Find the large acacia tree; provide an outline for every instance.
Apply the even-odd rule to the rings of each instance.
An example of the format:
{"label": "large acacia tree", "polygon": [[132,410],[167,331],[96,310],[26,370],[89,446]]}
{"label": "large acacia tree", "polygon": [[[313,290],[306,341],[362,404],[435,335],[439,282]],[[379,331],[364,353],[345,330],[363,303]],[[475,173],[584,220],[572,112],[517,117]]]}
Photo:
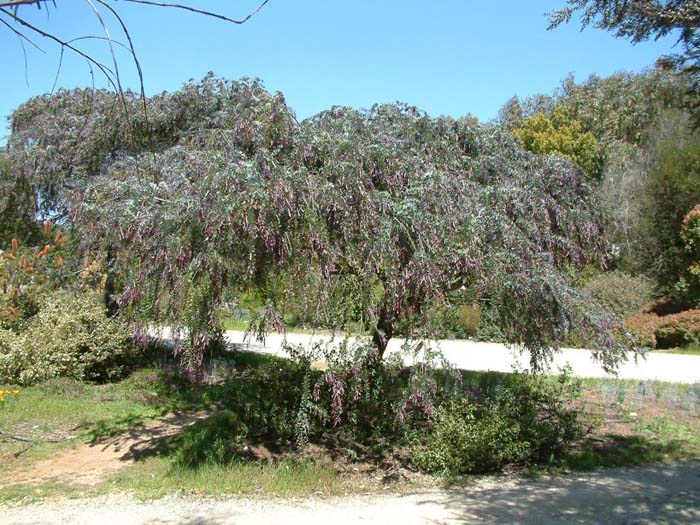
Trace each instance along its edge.
{"label": "large acacia tree", "polygon": [[[490,300],[507,339],[531,351],[533,367],[540,367],[574,327],[590,335],[596,357],[612,368],[624,357],[625,343],[613,319],[573,287],[570,276],[587,264],[604,264],[607,246],[601,231],[597,205],[579,167],[558,157],[532,155],[498,129],[445,118],[432,118],[412,107],[385,104],[364,112],[338,107],[298,124],[280,94],[270,94],[256,81],[229,82],[210,76],[173,94],[164,94],[147,101],[151,133],[144,139],[138,119],[127,123],[115,95],[105,92],[67,91],[29,101],[15,112],[9,150],[15,180],[32,185],[40,206],[70,222],[85,252],[102,255],[114,277],[114,296],[121,314],[143,323],[161,323],[188,330],[191,344],[182,347],[189,368],[196,371],[203,348],[221,335],[214,311],[222,302],[249,288],[270,288],[271,281],[285,283],[281,291],[320,313],[352,286],[364,318],[373,327],[375,351],[381,356],[400,322],[421,325],[426,306],[461,288],[477,300]],[[126,96],[129,103],[138,104],[138,97]]]}

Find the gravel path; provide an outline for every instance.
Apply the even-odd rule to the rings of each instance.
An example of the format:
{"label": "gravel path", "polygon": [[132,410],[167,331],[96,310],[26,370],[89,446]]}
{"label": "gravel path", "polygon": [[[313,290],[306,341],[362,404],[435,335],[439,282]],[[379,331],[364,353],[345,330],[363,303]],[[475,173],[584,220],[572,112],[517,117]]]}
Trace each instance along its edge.
{"label": "gravel path", "polygon": [[[527,352],[519,354],[502,344],[466,341],[462,340],[443,340],[436,343],[448,360],[459,368],[476,371],[488,371],[511,372],[515,364],[524,369],[528,365],[529,359]],[[626,363],[620,367],[618,377],[625,379],[654,380],[683,383],[691,383],[700,382],[700,356],[659,353],[650,352],[645,359]],[[589,350],[575,349],[563,349],[555,358],[553,365],[554,369],[559,369],[568,363],[572,368],[574,374],[581,377],[610,377],[591,357]],[[285,355],[281,348],[284,337],[280,334],[272,333],[267,336],[265,345],[258,343],[244,341],[244,332],[229,331],[225,333],[229,342],[246,345],[251,350],[279,355]],[[287,339],[290,343],[308,345],[315,342],[332,340],[328,335],[287,334]],[[387,353],[398,352],[405,341],[401,339],[391,339]]]}
{"label": "gravel path", "polygon": [[171,496],[156,501],[140,502],[126,495],[111,495],[92,499],[58,500],[22,506],[0,506],[0,522],[4,525],[55,524],[116,525],[145,524],[196,525],[200,524],[231,525],[295,524],[304,525],[394,524],[407,525],[430,524],[501,524],[534,525],[538,524],[647,525],[700,524],[700,461],[630,469],[614,469],[586,475],[530,480],[489,481],[459,490],[415,494],[350,497],[325,500],[266,500],[232,499],[210,500]]}

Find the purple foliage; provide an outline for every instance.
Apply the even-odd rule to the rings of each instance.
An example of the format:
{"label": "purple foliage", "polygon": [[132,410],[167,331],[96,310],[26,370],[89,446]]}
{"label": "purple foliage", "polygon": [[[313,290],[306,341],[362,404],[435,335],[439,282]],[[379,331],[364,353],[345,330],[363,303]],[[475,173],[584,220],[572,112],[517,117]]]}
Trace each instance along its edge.
{"label": "purple foliage", "polygon": [[[375,358],[380,360],[400,321],[419,323],[427,305],[460,288],[468,289],[475,300],[491,300],[508,341],[531,350],[534,368],[543,365],[574,326],[590,333],[596,357],[612,368],[623,358],[627,347],[613,319],[574,288],[568,276],[588,264],[605,264],[607,245],[601,232],[599,208],[580,168],[559,158],[528,154],[498,128],[431,116],[405,105],[382,105],[365,112],[336,107],[299,124],[281,95],[267,93],[257,81],[229,82],[210,76],[173,94],[163,94],[148,99],[148,119],[137,108],[137,97],[126,97],[133,108],[126,119],[113,93],[75,90],[32,99],[15,111],[9,150],[16,180],[30,180],[38,190],[40,205],[70,219],[86,254],[115,253],[113,270],[119,284],[116,291],[121,315],[143,323],[167,324],[189,337],[188,345],[177,344],[187,374],[196,375],[205,346],[222,335],[215,314],[216,308],[242,291],[283,283],[283,295],[291,295],[320,320],[333,318],[332,312],[350,301],[374,330]],[[272,300],[256,332],[282,327]],[[330,376],[326,381],[337,404],[346,380]],[[406,407],[425,403],[415,392]]]}

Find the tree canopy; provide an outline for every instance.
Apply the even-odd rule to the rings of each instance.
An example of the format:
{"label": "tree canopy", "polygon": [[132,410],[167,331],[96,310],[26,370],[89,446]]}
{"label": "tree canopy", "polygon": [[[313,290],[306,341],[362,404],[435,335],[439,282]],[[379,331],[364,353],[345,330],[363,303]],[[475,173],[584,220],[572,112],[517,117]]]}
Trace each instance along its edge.
{"label": "tree canopy", "polygon": [[[696,0],[635,0],[629,1],[607,0],[567,0],[568,7],[550,12],[550,29],[569,22],[574,14],[580,13],[582,29],[590,25],[606,30],[614,32],[616,36],[628,39],[634,43],[642,42],[651,38],[657,39],[670,35],[677,35],[683,51],[668,58],[692,77],[692,90],[696,99],[700,91],[700,6]],[[699,107],[695,101],[694,112],[697,120]]]}
{"label": "tree canopy", "polygon": [[[408,105],[378,105],[367,111],[336,107],[299,124],[280,93],[270,94],[255,80],[232,82],[209,76],[174,93],[158,95],[146,101],[152,134],[144,140],[137,111],[128,122],[114,93],[74,90],[32,99],[15,111],[8,155],[14,166],[8,182],[30,184],[39,197],[35,205],[70,222],[84,253],[102,254],[115,277],[115,296],[122,314],[145,323],[161,323],[188,330],[192,341],[181,350],[193,370],[204,346],[221,336],[215,309],[245,289],[270,287],[270,282],[284,282],[280,294],[291,294],[318,314],[350,288],[361,291],[363,316],[373,326],[376,351],[383,353],[399,322],[419,322],[426,305],[458,289],[491,303],[508,340],[531,351],[533,366],[540,367],[574,327],[589,334],[597,356],[611,368],[623,358],[626,344],[614,320],[572,285],[571,271],[592,263],[605,264],[607,250],[596,200],[580,169],[565,159],[528,153],[505,132],[464,119],[433,118]],[[270,320],[275,321],[274,302],[279,299],[271,295]],[[127,102],[137,104],[138,98],[127,93]]]}
{"label": "tree canopy", "polygon": [[570,118],[567,111],[561,106],[557,106],[551,111],[551,116],[541,112],[535,114],[523,121],[519,127],[513,130],[513,134],[521,141],[525,149],[534,153],[545,154],[556,154],[569,159],[580,166],[590,178],[598,178],[600,171],[600,147],[598,142],[591,132],[584,130],[582,124]]}

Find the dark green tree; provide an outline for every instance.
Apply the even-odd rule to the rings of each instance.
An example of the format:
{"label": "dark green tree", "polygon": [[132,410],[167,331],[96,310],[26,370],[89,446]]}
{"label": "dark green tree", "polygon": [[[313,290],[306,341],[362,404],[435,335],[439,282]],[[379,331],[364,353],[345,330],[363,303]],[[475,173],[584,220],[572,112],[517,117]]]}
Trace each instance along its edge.
{"label": "dark green tree", "polygon": [[652,38],[657,39],[670,35],[678,36],[678,43],[683,47],[681,52],[667,59],[683,69],[692,79],[692,91],[695,95],[694,112],[698,121],[700,107],[697,102],[697,96],[700,92],[700,4],[695,0],[567,0],[568,7],[550,13],[550,30],[564,23],[568,23],[574,14],[580,14],[582,29],[590,25],[613,32],[616,36],[628,39],[635,44]]}

